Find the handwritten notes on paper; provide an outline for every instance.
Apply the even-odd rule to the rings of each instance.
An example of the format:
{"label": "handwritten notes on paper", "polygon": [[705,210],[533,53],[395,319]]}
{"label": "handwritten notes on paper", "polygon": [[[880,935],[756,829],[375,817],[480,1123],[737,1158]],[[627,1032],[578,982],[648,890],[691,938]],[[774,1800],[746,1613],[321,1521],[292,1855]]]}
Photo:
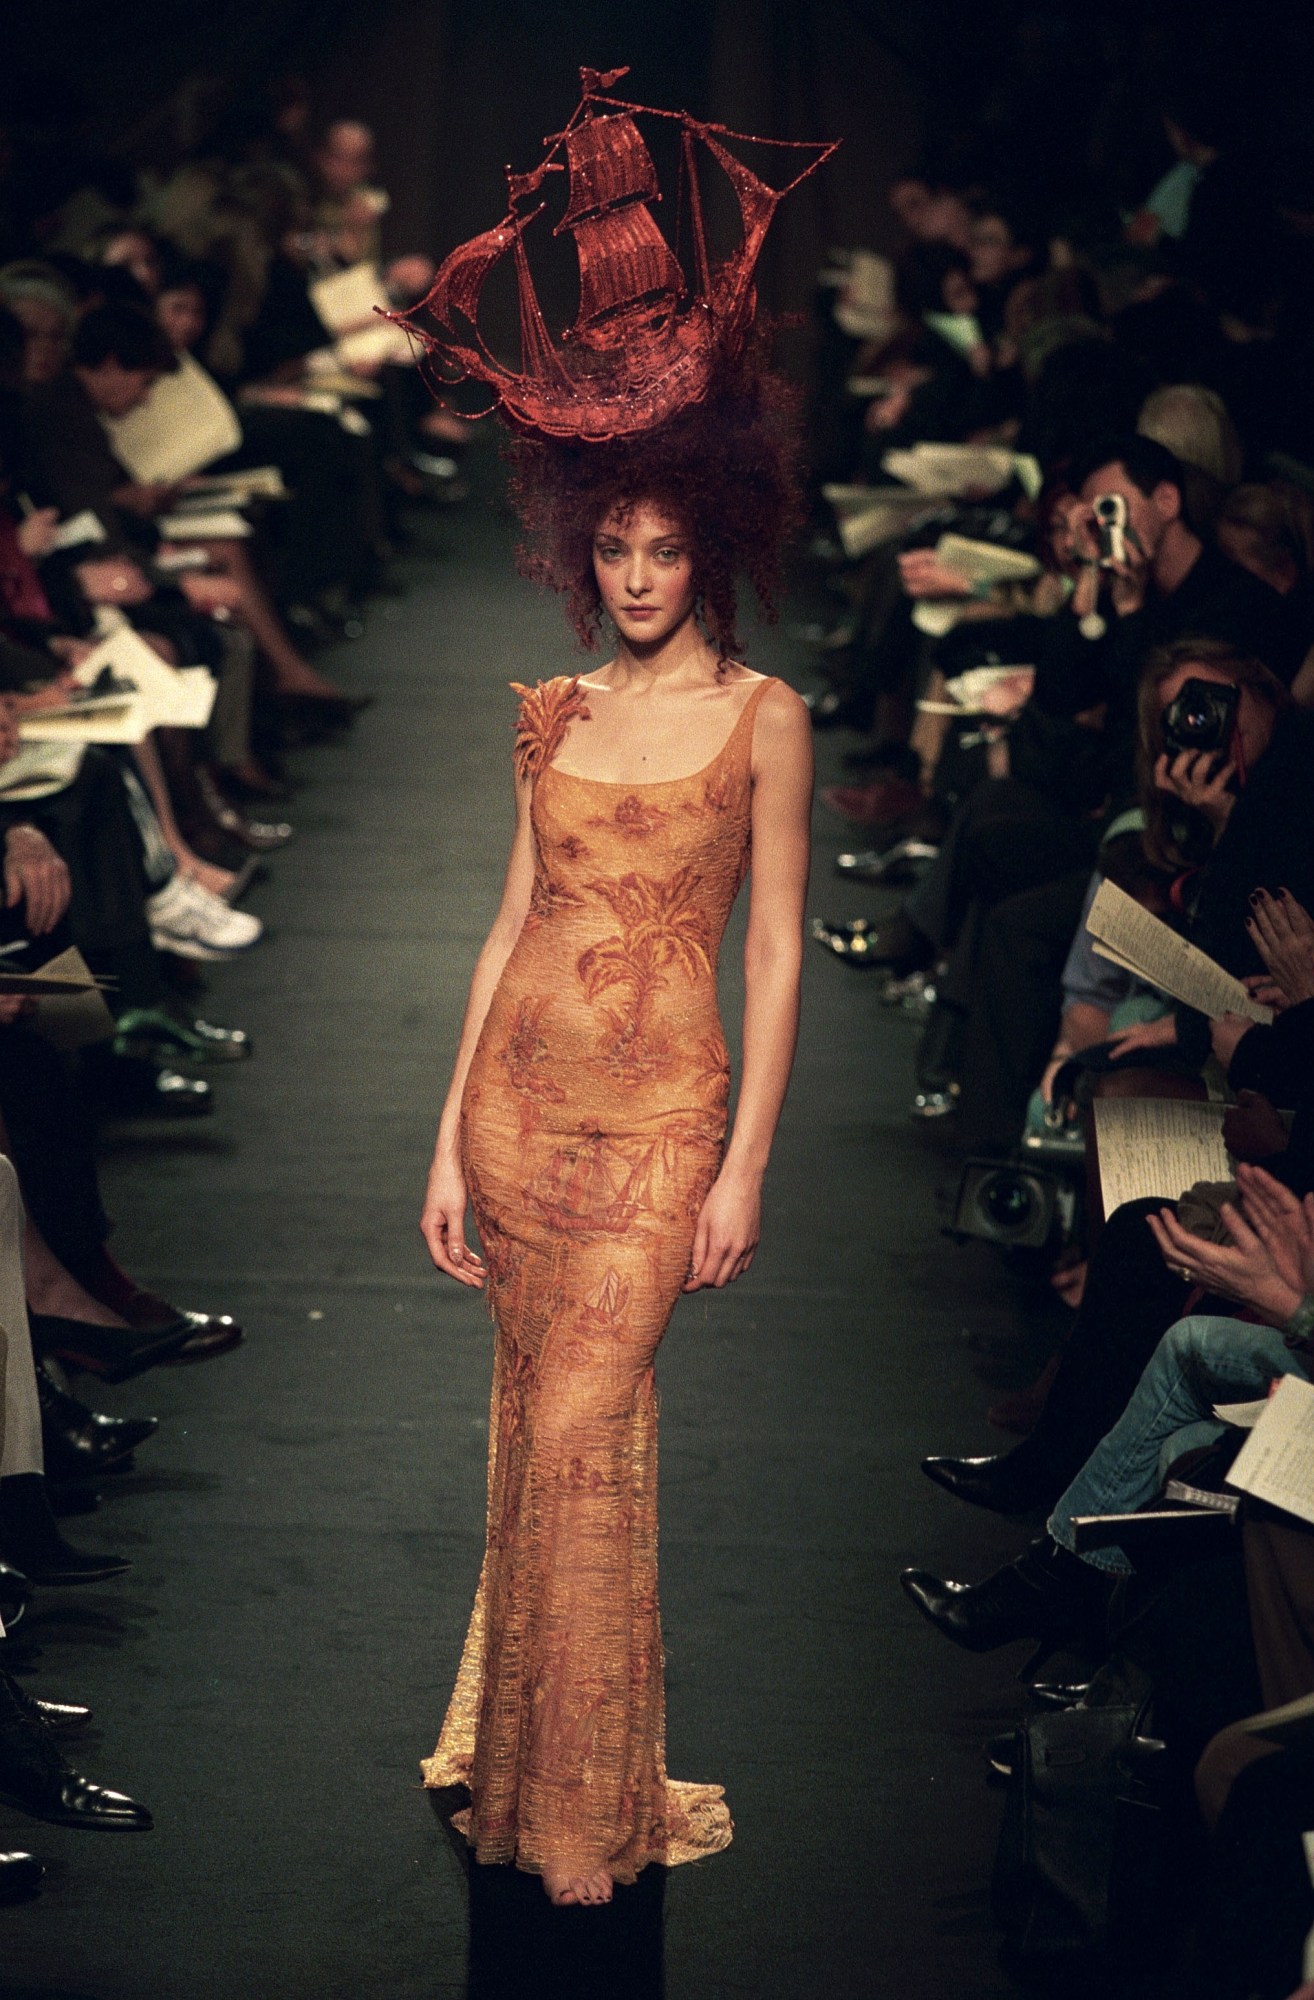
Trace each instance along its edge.
{"label": "handwritten notes on paper", "polygon": [[1145,1098],[1097,1099],[1093,1107],[1103,1209],[1106,1217],[1126,1202],[1156,1197],[1172,1202],[1196,1182],[1223,1182],[1232,1177],[1222,1133],[1224,1105],[1185,1100]]}
{"label": "handwritten notes on paper", "polygon": [[1314,1385],[1297,1375],[1286,1375],[1278,1382],[1226,1478],[1229,1485],[1314,1524]]}
{"label": "handwritten notes on paper", "polygon": [[1098,954],[1184,1004],[1215,1020],[1230,1012],[1264,1025],[1272,1021],[1272,1011],[1253,1000],[1242,982],[1144,908],[1107,878],[1100,885],[1085,922]]}

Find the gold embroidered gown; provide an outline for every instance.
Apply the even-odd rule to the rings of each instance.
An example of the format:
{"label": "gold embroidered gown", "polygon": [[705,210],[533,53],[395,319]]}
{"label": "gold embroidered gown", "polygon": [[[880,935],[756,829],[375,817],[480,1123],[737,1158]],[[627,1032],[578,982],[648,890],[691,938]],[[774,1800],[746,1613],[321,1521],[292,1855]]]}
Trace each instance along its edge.
{"label": "gold embroidered gown", "polygon": [[656,1351],[689,1268],[695,1220],[721,1164],[730,1076],[716,993],[716,959],[726,920],[749,863],[752,720],[768,679],[753,687],[719,753],[691,777],[630,785],[583,779],[551,765],[586,697],[577,680],[560,677],[521,693],[516,768],[531,777],[535,873],[530,911],[492,999],[463,1094],[462,1154],[496,1322],[485,1559],[456,1686],[435,1754],[422,1765],[428,1786],[469,1785],[473,1807],[456,1819],[481,1860],[607,1868],[625,1884],[650,1860],[671,1865],[724,1849],[733,1830],[721,1787],[666,1779],[663,1670],[657,1591]]}

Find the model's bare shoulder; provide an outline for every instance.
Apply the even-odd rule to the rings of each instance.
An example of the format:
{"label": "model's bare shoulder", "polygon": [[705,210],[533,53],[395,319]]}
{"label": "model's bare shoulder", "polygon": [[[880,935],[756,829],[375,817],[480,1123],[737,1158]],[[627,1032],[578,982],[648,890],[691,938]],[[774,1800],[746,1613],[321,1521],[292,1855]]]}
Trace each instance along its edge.
{"label": "model's bare shoulder", "polygon": [[759,701],[755,722],[754,739],[755,762],[760,751],[770,755],[795,755],[801,745],[806,745],[809,761],[812,753],[812,727],[810,714],[800,695],[784,681],[774,677]]}

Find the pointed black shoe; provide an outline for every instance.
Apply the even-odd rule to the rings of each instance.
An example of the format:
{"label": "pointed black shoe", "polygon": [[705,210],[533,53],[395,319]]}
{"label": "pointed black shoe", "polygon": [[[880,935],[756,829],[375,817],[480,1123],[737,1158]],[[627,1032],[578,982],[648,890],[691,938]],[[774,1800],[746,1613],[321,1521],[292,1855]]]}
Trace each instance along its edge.
{"label": "pointed black shoe", "polygon": [[72,1768],[61,1754],[47,1725],[27,1714],[23,1697],[10,1676],[0,1671],[0,1800],[35,1818],[55,1824],[95,1830],[147,1830],[153,1825],[150,1813],[132,1799],[94,1784]]}
{"label": "pointed black shoe", "polygon": [[92,1709],[84,1704],[53,1701],[29,1695],[17,1683],[15,1690],[23,1707],[32,1719],[43,1723],[54,1734],[74,1733],[86,1727],[92,1719]]}
{"label": "pointed black shoe", "polygon": [[923,1474],[955,1498],[1006,1516],[1022,1516],[1054,1501],[1058,1494],[1049,1490],[1053,1480],[1045,1480],[1019,1447],[1012,1452],[973,1458],[934,1456],[921,1460]]}
{"label": "pointed black shoe", "polygon": [[918,1568],[903,1571],[900,1585],[925,1617],[952,1642],[972,1652],[987,1652],[1024,1637],[1042,1643],[1037,1661],[1062,1643],[1085,1636],[1108,1596],[1109,1579],[1044,1535],[1019,1558],[976,1586],[940,1579]]}
{"label": "pointed black shoe", "polygon": [[92,1478],[126,1459],[136,1447],[150,1438],[158,1427],[158,1418],[114,1418],[92,1410],[55,1382],[44,1362],[37,1362],[36,1372],[42,1424],[44,1466],[47,1478],[57,1481],[77,1481]]}
{"label": "pointed black shoe", "polygon": [[52,1512],[43,1474],[31,1473],[0,1478],[0,1558],[19,1567],[32,1585],[58,1586],[105,1581],[125,1573],[131,1565],[120,1557],[83,1554],[64,1539]]}
{"label": "pointed black shoe", "polygon": [[29,1321],[34,1348],[40,1356],[52,1356],[71,1369],[89,1372],[110,1383],[123,1382],[166,1360],[172,1359],[195,1331],[183,1316],[167,1327],[148,1331],[103,1326],[64,1317],[29,1312]]}
{"label": "pointed black shoe", "polygon": [[37,1892],[45,1872],[43,1864],[29,1853],[18,1851],[0,1853],[0,1903],[5,1905],[25,1900]]}

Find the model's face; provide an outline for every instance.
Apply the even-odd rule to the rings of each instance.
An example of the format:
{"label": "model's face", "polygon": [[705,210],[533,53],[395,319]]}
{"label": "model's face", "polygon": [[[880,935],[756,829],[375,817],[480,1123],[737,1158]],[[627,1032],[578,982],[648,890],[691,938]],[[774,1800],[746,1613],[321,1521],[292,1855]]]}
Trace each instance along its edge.
{"label": "model's face", "polygon": [[683,521],[663,508],[641,500],[627,509],[615,509],[601,520],[595,532],[593,551],[594,571],[602,603],[622,638],[632,646],[652,646],[667,638],[693,616],[696,594],[692,540]]}
{"label": "model's face", "polygon": [[205,329],[206,317],[205,301],[199,289],[190,285],[161,291],[156,302],[156,321],[176,352],[190,351],[200,339]]}

